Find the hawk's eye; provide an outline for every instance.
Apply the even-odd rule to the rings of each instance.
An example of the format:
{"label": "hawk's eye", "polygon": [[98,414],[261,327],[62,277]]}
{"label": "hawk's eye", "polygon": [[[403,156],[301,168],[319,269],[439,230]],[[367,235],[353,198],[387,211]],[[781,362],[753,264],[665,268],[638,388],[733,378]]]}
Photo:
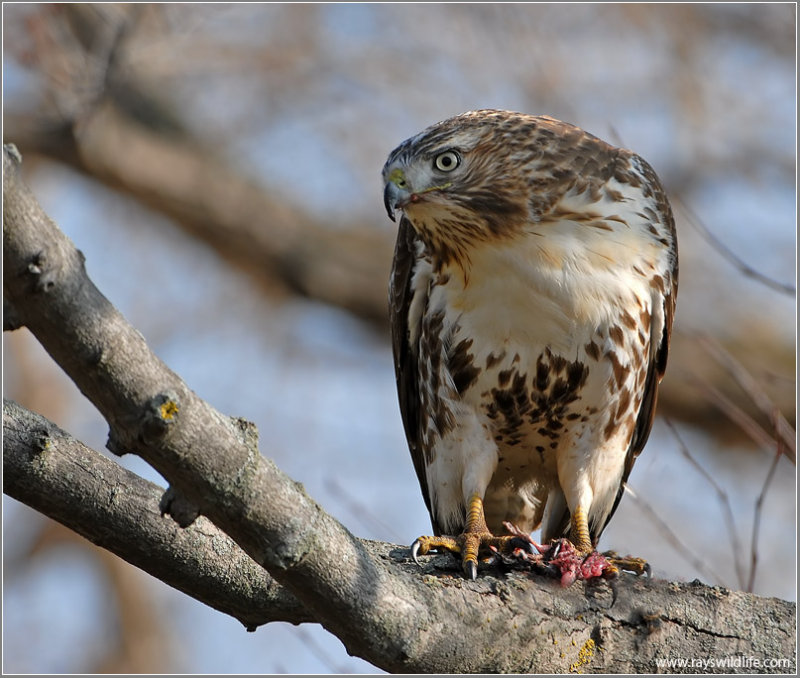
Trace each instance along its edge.
{"label": "hawk's eye", "polygon": [[434,158],[434,167],[438,170],[444,172],[449,172],[455,169],[460,164],[461,158],[457,152],[450,150],[441,153]]}

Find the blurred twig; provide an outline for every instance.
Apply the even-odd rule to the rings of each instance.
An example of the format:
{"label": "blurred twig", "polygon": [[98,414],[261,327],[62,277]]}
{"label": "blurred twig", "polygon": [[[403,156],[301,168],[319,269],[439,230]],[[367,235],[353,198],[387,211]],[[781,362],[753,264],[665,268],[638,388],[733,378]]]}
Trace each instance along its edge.
{"label": "blurred twig", "polygon": [[731,421],[735,423],[759,446],[766,449],[771,448],[774,444],[774,439],[766,433],[757,421],[740,407],[735,402],[719,389],[704,379],[696,377],[693,380],[696,386],[704,393],[708,400],[718,407]]}
{"label": "blurred twig", "polygon": [[762,273],[749,265],[739,257],[707,227],[697,214],[678,196],[672,195],[671,200],[680,205],[687,216],[687,221],[711,246],[717,252],[744,275],[761,283],[770,289],[792,297],[796,296],[796,287],[790,284],[779,282]]}
{"label": "blurred twig", "polygon": [[717,341],[709,336],[705,335],[698,337],[699,344],[727,370],[734,378],[760,411],[767,416],[774,429],[775,435],[781,444],[780,448],[792,462],[796,465],[796,448],[795,431],[755,378]]}
{"label": "blurred twig", "polygon": [[753,592],[757,566],[758,562],[758,543],[760,532],[761,517],[764,499],[774,476],[779,461],[784,452],[781,449],[781,441],[778,441],[778,449],[774,456],[760,493],[755,503],[753,527],[751,539],[751,556],[750,571],[746,591]]}
{"label": "blurred twig", "polygon": [[683,455],[717,492],[731,541],[739,586],[745,590],[752,592],[758,563],[758,544],[763,503],[781,456],[785,456],[796,464],[796,445],[794,431],[757,381],[742,365],[715,340],[706,336],[700,336],[698,342],[736,381],[760,411],[766,415],[773,427],[774,437],[723,393],[703,380],[695,380],[711,401],[761,447],[777,449],[755,505],[750,551],[750,571],[745,581],[743,567],[738,556],[741,549],[735,522],[728,495],[691,454],[676,428],[668,418],[664,420],[678,442]]}
{"label": "blurred twig", "polygon": [[699,572],[704,574],[707,579],[721,585],[725,585],[714,569],[698,558],[689,546],[683,542],[680,538],[649,503],[638,495],[628,483],[625,483],[625,490],[635,503],[655,525],[664,538],[676,551],[683,558]]}
{"label": "blurred twig", "polygon": [[733,561],[736,570],[739,586],[743,587],[745,582],[744,571],[739,559],[741,547],[729,498],[726,492],[692,455],[677,429],[669,419],[665,419],[665,422],[677,441],[682,454],[714,489],[720,501],[726,526],[731,542]]}

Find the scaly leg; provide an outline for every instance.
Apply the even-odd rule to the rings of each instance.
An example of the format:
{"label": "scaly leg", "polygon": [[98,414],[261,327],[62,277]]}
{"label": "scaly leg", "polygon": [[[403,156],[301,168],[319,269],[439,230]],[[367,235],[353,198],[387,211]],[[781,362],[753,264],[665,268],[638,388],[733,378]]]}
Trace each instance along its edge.
{"label": "scaly leg", "polygon": [[477,564],[479,552],[493,546],[502,552],[508,549],[508,543],[516,537],[511,535],[505,536],[495,536],[488,529],[485,519],[482,498],[476,493],[471,496],[467,511],[465,530],[457,537],[447,536],[422,536],[415,540],[411,549],[415,562],[419,562],[417,556],[426,554],[433,549],[446,550],[461,555],[462,568],[466,576],[473,580],[477,578]]}
{"label": "scaly leg", "polygon": [[571,517],[571,525],[570,540],[578,551],[587,554],[591,553],[594,549],[590,535],[586,513],[581,506],[577,506]]}

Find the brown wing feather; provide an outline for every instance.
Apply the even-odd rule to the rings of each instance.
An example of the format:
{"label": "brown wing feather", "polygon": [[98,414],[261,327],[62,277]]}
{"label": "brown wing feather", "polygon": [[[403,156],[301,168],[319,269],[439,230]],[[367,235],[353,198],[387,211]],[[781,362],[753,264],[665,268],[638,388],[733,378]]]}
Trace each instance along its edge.
{"label": "brown wing feather", "polygon": [[409,221],[404,217],[400,220],[391,274],[389,296],[390,323],[397,389],[402,419],[409,448],[424,500],[431,517],[434,534],[442,533],[433,517],[430,496],[427,483],[424,457],[420,435],[419,392],[417,359],[410,343],[408,322],[409,308],[413,295],[411,284],[417,256],[417,236]]}
{"label": "brown wing feather", "polygon": [[[620,502],[625,486],[636,460],[647,442],[653,423],[657,401],[658,388],[666,369],[678,284],[678,260],[676,251],[671,272],[671,285],[663,300],[665,321],[661,339],[655,354],[649,364],[645,382],[643,398],[626,458],[622,479],[613,507],[602,524],[590,526],[593,543],[596,543],[606,526],[613,516]],[[675,242],[674,222],[668,204],[664,213],[672,235],[672,241]]]}

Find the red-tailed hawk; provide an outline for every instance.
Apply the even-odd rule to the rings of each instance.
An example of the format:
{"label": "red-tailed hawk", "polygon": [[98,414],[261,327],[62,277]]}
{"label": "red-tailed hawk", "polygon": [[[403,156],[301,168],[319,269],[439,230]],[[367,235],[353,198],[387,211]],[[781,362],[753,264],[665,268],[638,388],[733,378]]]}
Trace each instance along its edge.
{"label": "red-tailed hawk", "polygon": [[413,546],[414,557],[435,548],[460,552],[467,576],[476,577],[478,549],[505,543],[498,535],[505,520],[528,532],[542,525],[542,540],[567,537],[581,554],[591,553],[621,499],[623,485],[648,437],[654,414],[658,385],[664,373],[677,291],[678,261],[674,224],[668,200],[653,169],[636,154],[610,145],[572,125],[548,117],[493,110],[468,112],[434,125],[402,143],[390,155],[383,169],[385,207],[391,219],[402,210],[391,279],[390,310],[399,401],[410,450],[436,537],[420,537]]}

